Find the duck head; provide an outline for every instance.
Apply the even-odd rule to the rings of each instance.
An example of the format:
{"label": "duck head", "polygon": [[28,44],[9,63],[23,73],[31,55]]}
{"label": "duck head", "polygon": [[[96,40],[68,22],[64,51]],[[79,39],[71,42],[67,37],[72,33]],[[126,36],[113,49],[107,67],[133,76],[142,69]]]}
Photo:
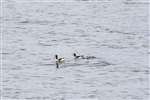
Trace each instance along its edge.
{"label": "duck head", "polygon": [[76,57],[77,56],[76,53],[73,53],[73,56]]}

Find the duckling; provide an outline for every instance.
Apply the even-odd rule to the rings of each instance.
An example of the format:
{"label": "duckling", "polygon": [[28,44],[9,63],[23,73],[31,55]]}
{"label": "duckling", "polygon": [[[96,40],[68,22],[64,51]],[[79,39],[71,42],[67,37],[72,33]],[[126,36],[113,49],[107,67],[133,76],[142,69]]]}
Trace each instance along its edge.
{"label": "duckling", "polygon": [[57,53],[55,56],[56,62],[56,68],[59,68],[59,64],[63,63],[64,62],[64,58],[58,58],[58,57]]}
{"label": "duckling", "polygon": [[82,55],[78,55],[78,57],[76,53],[73,53],[74,58],[76,59],[80,58],[84,58],[84,56]]}

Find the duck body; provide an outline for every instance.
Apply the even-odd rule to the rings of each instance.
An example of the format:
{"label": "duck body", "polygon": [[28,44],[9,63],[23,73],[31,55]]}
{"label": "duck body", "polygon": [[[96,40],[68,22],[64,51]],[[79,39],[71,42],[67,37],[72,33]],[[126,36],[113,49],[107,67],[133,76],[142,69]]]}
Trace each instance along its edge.
{"label": "duck body", "polygon": [[57,60],[59,63],[63,63],[65,61],[64,58],[60,58]]}

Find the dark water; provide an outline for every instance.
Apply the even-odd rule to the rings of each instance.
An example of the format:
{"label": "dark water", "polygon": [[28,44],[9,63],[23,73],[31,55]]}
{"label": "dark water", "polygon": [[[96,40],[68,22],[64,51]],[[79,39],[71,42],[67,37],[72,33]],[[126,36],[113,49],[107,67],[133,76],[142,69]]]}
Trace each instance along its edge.
{"label": "dark water", "polygon": [[[2,35],[2,76],[2,91],[1,95],[3,100],[15,100],[13,99],[22,100],[59,100],[63,99],[67,100],[73,98],[88,98],[94,100],[95,97],[99,100],[148,100],[149,91],[148,82],[149,69],[148,64],[148,32],[149,34],[148,25],[148,3],[136,2],[132,2],[128,0],[117,1],[107,0],[109,1],[89,2],[23,2],[19,2],[7,1],[2,3],[3,13],[1,17]],[[88,60],[84,59],[74,60],[72,55],[74,52],[85,55],[97,57],[94,59]],[[57,54],[65,59],[65,63],[60,65],[60,69],[56,69],[54,55]]]}

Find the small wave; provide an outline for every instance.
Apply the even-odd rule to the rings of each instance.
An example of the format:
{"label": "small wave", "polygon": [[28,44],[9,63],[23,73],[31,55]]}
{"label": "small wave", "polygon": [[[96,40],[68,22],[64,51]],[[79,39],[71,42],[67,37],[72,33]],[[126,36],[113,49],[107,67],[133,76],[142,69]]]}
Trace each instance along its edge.
{"label": "small wave", "polygon": [[143,5],[148,4],[150,4],[150,2],[146,1],[145,2],[143,1],[140,2],[136,1],[138,2],[129,1],[131,2],[127,1],[122,2],[127,5],[131,5],[140,4],[145,4]]}
{"label": "small wave", "polygon": [[33,24],[46,25],[50,23],[54,23],[55,22],[44,20],[34,20],[36,21],[28,20],[24,20],[26,21],[21,21],[18,23],[25,24]]}
{"label": "small wave", "polygon": [[124,46],[114,45],[103,44],[100,46],[104,46],[109,48],[118,49],[123,49],[128,48]]}
{"label": "small wave", "polygon": [[[96,64],[96,65],[99,65],[99,66],[109,66],[109,65],[114,65],[110,63],[105,61],[100,61],[99,63]],[[94,65],[95,65],[95,64]]]}

